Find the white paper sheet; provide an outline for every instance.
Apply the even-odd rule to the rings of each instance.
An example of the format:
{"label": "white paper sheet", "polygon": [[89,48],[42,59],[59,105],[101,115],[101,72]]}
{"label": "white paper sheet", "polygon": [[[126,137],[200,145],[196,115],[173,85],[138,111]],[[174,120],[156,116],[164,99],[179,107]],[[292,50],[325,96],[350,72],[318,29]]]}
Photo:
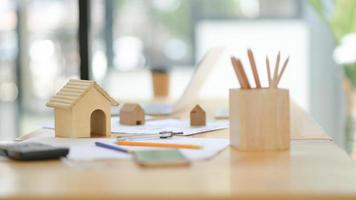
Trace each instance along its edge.
{"label": "white paper sheet", "polygon": [[[109,138],[105,138],[101,139],[97,138],[82,138],[78,139],[66,138],[54,138],[53,135],[44,136],[32,138],[22,142],[36,142],[55,146],[70,147],[70,152],[67,158],[71,160],[83,161],[84,160],[111,159],[128,159],[132,157],[127,154],[100,147],[95,146],[95,142],[98,141],[114,145],[115,139]],[[145,142],[149,142],[174,143],[181,144],[191,144],[200,145],[204,147],[198,150],[188,149],[179,149],[185,155],[187,159],[192,160],[196,160],[209,159],[213,157],[229,145],[228,139],[199,138],[183,137],[179,136],[171,139],[149,140]],[[163,149],[161,148],[142,147],[120,146],[123,148],[131,150],[138,150],[159,149]]]}
{"label": "white paper sheet", "polygon": [[[152,120],[146,121],[145,125],[132,126],[120,125],[118,117],[112,117],[112,133],[122,133],[129,134],[133,133],[142,134],[151,134],[158,133],[162,131],[166,131],[183,132],[185,136],[216,130],[229,128],[229,124],[228,120],[223,120],[207,121],[206,126],[196,127],[192,127],[189,120],[175,119]],[[54,128],[53,124],[44,126],[44,128],[48,128],[52,129]]]}

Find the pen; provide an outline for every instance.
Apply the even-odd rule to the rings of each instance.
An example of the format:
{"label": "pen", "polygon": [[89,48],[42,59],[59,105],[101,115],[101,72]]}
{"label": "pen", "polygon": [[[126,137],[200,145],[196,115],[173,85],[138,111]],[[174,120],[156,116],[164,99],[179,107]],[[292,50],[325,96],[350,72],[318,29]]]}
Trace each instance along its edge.
{"label": "pen", "polygon": [[161,132],[154,134],[127,134],[123,136],[119,136],[117,137],[117,141],[139,140],[156,139],[166,139],[171,138],[175,135],[181,135],[184,133],[182,132],[165,131],[161,131]]}
{"label": "pen", "polygon": [[116,144],[120,145],[131,146],[135,146],[150,147],[154,147],[171,148],[178,148],[195,149],[202,149],[202,146],[198,145],[188,144],[182,144],[164,143],[159,143],[145,142],[127,141],[117,141]]}
{"label": "pen", "polygon": [[132,152],[128,150],[120,147],[116,146],[101,142],[95,142],[95,144],[96,146],[112,150],[121,152],[126,153],[130,153]]}

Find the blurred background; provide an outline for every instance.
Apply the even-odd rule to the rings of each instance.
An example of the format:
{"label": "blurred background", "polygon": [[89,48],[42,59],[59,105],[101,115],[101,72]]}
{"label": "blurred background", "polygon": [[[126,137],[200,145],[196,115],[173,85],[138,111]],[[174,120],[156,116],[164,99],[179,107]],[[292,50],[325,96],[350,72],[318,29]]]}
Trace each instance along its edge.
{"label": "blurred background", "polygon": [[[152,90],[151,70],[168,71],[170,78],[170,98],[177,98],[185,88],[199,60],[210,47],[225,46],[235,55],[247,63],[246,48],[252,48],[255,53],[257,64],[264,69],[264,60],[266,55],[274,58],[280,49],[283,59],[290,55],[291,59],[282,85],[289,88],[294,101],[310,114],[334,139],[343,148],[352,149],[353,140],[354,106],[356,79],[356,1],[351,0],[110,0],[0,0],[0,140],[11,139],[32,131],[53,120],[52,111],[44,105],[69,78],[92,79],[98,81],[109,93],[120,101],[140,100],[145,102],[153,97]],[[238,86],[227,58],[221,61],[218,68],[214,69],[199,94],[201,98],[227,98],[227,88]]]}

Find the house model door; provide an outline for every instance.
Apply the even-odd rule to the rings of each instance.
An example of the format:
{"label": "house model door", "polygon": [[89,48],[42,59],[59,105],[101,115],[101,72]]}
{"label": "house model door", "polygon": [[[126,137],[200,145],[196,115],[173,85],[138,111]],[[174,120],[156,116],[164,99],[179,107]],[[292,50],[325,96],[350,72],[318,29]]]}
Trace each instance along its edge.
{"label": "house model door", "polygon": [[106,118],[105,113],[101,110],[98,109],[98,110],[93,111],[91,115],[90,123],[91,131],[91,137],[94,137],[105,136],[106,130]]}

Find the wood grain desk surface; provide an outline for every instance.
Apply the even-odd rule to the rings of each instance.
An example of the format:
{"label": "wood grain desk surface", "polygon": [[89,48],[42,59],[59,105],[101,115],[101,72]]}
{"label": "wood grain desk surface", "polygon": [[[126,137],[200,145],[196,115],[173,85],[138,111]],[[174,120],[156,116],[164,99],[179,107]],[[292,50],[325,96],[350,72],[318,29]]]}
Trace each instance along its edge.
{"label": "wood grain desk surface", "polygon": [[[244,153],[228,148],[211,160],[194,162],[190,167],[145,169],[139,167],[129,160],[86,161],[88,162],[68,161],[22,162],[9,161],[5,159],[0,159],[0,199],[156,199],[278,199],[356,199],[356,166],[349,156],[332,142],[319,126],[297,107],[292,105],[292,129],[293,139],[290,151],[282,152]],[[228,137],[228,129],[194,136],[197,137]],[[34,132],[33,135],[52,130],[41,129]]]}

